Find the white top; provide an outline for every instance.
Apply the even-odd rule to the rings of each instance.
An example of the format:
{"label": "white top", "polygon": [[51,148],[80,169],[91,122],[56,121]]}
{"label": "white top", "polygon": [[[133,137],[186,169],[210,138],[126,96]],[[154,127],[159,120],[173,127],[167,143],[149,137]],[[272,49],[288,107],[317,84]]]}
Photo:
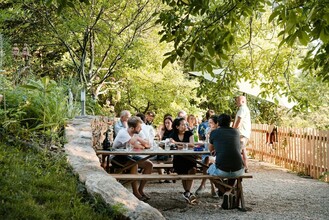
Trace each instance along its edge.
{"label": "white top", "polygon": [[113,148],[116,149],[122,148],[126,148],[126,145],[132,137],[130,135],[127,130],[128,129],[120,129],[114,140],[113,144]]}
{"label": "white top", "polygon": [[235,118],[235,120],[236,122],[239,116],[241,119],[240,125],[239,125],[238,129],[241,135],[249,139],[250,138],[251,130],[251,124],[250,111],[246,104],[244,104],[240,106]]}
{"label": "white top", "polygon": [[142,129],[140,133],[138,135],[144,139],[145,139],[151,142],[153,141],[155,136],[155,132],[153,126],[151,125],[146,125],[144,122],[142,125]]}

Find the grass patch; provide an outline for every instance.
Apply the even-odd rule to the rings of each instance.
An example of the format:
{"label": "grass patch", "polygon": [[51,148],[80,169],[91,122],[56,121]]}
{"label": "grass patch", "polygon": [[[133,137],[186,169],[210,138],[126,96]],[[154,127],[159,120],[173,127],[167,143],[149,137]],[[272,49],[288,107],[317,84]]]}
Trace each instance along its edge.
{"label": "grass patch", "polygon": [[116,219],[118,214],[118,207],[111,208],[107,205],[99,198],[91,197],[86,191],[84,185],[80,183],[69,167],[63,154],[51,154],[45,150],[44,152],[38,152],[29,149],[7,146],[0,143],[0,219],[94,219]]}

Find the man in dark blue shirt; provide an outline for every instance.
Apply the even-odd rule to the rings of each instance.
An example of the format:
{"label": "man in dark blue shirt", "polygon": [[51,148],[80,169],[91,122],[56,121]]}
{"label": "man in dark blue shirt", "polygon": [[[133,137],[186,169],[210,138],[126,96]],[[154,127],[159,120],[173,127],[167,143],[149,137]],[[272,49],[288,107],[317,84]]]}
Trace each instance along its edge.
{"label": "man in dark blue shirt", "polygon": [[230,127],[231,117],[225,114],[221,114],[218,119],[219,128],[211,132],[208,147],[210,152],[215,151],[216,163],[211,165],[208,170],[208,174],[212,175],[216,175],[226,177],[236,177],[242,175],[244,172],[243,163],[240,151],[240,136],[239,131]]}
{"label": "man in dark blue shirt", "polygon": [[[215,151],[216,163],[211,165],[207,171],[209,175],[217,176],[226,177],[230,178],[240,176],[244,174],[244,169],[243,162],[240,150],[240,134],[238,130],[230,127],[231,117],[225,114],[221,114],[218,119],[218,123],[219,127],[211,132],[208,147],[210,152]],[[224,193],[223,198],[222,208],[226,209],[235,208],[235,194],[232,194],[230,189],[225,188],[218,184],[219,192],[217,193],[221,194]],[[234,185],[235,179],[227,181],[229,185]]]}

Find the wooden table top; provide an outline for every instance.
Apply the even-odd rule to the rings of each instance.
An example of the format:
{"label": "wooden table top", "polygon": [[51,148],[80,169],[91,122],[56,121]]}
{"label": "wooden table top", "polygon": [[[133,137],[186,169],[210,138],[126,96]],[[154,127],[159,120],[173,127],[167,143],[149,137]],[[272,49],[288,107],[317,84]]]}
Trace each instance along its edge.
{"label": "wooden table top", "polygon": [[123,149],[121,150],[122,149],[118,150],[111,151],[107,150],[98,150],[97,149],[96,154],[107,155],[199,155],[208,154],[210,153],[208,150],[204,151],[195,151],[191,149],[187,150],[165,150],[161,149],[153,150],[148,149],[144,150],[135,150],[127,151]]}

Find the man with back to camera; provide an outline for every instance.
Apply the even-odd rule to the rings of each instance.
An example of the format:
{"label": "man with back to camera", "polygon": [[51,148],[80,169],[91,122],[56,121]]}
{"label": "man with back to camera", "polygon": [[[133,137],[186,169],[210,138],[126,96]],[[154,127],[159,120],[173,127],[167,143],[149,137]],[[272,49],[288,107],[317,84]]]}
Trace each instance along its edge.
{"label": "man with back to camera", "polygon": [[[214,164],[210,165],[209,169],[206,171],[209,175],[225,177],[229,178],[233,178],[244,174],[243,160],[242,159],[240,145],[240,135],[237,129],[230,128],[231,117],[226,114],[221,114],[218,118],[218,123],[219,127],[211,132],[210,135],[208,147],[210,152],[215,152],[216,159]],[[213,182],[219,188],[218,195],[223,195],[223,199],[222,208],[227,209],[232,208],[230,200],[234,194],[231,194],[231,189],[228,189],[217,183]],[[235,179],[229,179],[228,184],[232,186],[235,184]]]}
{"label": "man with back to camera", "polygon": [[251,131],[251,124],[250,111],[247,105],[247,101],[245,96],[238,96],[236,99],[236,103],[239,108],[234,121],[233,128],[237,128],[239,130],[240,136],[240,141],[242,158],[244,163],[245,171],[247,173],[249,172],[248,168],[247,159],[247,153],[246,146],[250,137]]}

